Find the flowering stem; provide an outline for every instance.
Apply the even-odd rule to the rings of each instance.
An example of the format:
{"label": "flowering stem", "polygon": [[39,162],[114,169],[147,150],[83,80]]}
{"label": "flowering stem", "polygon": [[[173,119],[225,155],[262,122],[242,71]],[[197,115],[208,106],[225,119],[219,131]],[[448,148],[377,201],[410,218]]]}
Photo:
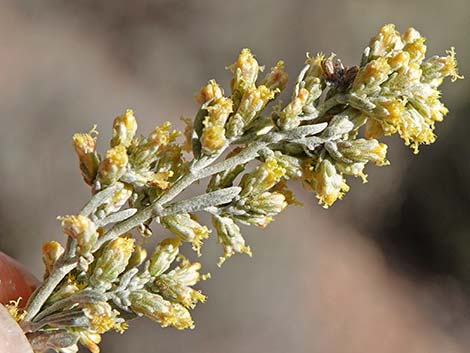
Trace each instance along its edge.
{"label": "flowering stem", "polygon": [[[152,217],[171,214],[171,208],[164,210],[166,205],[192,184],[197,181],[253,160],[258,156],[259,152],[268,146],[292,135],[293,131],[273,132],[261,136],[256,140],[252,142],[238,154],[212,165],[230,145],[232,141],[227,142],[225,146],[215,155],[192,160],[188,173],[184,175],[159,198],[150,205],[138,211],[126,219],[117,223],[101,236],[94,247],[93,252],[97,251],[107,242],[139,226]],[[24,319],[25,322],[33,319],[56,287],[70,271],[77,267],[77,261],[72,251],[75,247],[73,238],[68,237],[67,246],[63,261],[58,263],[50,275],[35,292],[28,302],[26,309],[27,313]],[[111,186],[94,195],[90,201],[84,206],[80,214],[87,215],[94,211],[99,205],[116,191],[116,186]],[[328,100],[321,112],[324,113],[336,105],[344,103],[344,97],[335,96]],[[180,207],[185,206],[188,200],[178,201]],[[216,206],[213,202],[205,207]]]}

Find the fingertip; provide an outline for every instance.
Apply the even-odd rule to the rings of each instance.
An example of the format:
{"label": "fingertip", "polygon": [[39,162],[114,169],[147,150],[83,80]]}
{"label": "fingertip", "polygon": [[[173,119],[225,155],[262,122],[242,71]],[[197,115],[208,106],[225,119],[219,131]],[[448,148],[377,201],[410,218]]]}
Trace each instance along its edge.
{"label": "fingertip", "polygon": [[5,307],[0,304],[0,353],[33,353],[32,349],[26,337],[21,329],[15,321],[9,314]]}
{"label": "fingertip", "polygon": [[24,304],[34,290],[38,283],[37,279],[27,271],[25,270],[23,266],[16,261],[0,251],[0,304],[6,304],[11,300],[15,300],[20,297],[23,299]]}

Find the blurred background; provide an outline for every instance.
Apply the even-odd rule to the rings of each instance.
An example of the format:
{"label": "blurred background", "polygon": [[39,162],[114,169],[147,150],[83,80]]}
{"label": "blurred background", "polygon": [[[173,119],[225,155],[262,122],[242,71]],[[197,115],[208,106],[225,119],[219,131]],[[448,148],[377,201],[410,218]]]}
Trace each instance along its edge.
{"label": "blurred background", "polygon": [[[250,47],[261,63],[269,67],[281,58],[285,60],[290,77],[294,77],[304,62],[305,52],[334,51],[346,65],[357,64],[364,46],[382,24],[392,22],[402,31],[412,24],[428,39],[428,54],[443,54],[448,47],[455,45],[461,73],[470,79],[470,5],[469,0],[403,0],[387,1],[371,0],[311,1],[305,0],[195,1],[165,0],[106,1],[84,0],[0,1],[0,249],[19,259],[40,278],[43,272],[39,251],[44,240],[63,239],[55,216],[77,212],[89,197],[88,188],[82,183],[70,138],[75,131],[87,131],[97,122],[103,151],[110,135],[112,119],[128,107],[134,108],[143,133],[168,119],[181,127],[180,116],[193,117],[197,108],[192,97],[196,90],[212,77],[228,88],[230,76],[223,68],[234,61],[241,47]],[[464,353],[470,348],[470,80],[443,84],[444,100],[451,110],[444,124],[437,126],[438,140],[432,147],[423,147],[417,157],[396,138],[388,139],[391,167],[369,168],[369,184],[351,180],[352,192],[326,212],[311,195],[298,189],[298,197],[306,207],[290,207],[265,230],[244,229],[254,257],[234,256],[220,270],[215,266],[220,250],[214,239],[206,243],[203,262],[212,279],[201,284],[209,300],[194,310],[195,330],[180,332],[163,328],[144,319],[134,321],[124,335],[105,334],[101,351],[108,352],[277,353]]]}

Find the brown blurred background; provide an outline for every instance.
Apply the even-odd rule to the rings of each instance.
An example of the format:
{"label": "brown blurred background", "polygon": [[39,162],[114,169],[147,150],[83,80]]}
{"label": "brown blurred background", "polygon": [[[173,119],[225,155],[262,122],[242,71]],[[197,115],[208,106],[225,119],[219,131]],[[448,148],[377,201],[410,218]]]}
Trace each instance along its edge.
{"label": "brown blurred background", "polygon": [[[0,249],[24,262],[37,276],[41,276],[40,246],[44,240],[62,239],[55,216],[76,212],[88,197],[87,187],[82,183],[70,141],[73,131],[87,131],[97,122],[103,149],[109,136],[112,119],[126,107],[134,108],[143,132],[168,119],[179,125],[179,116],[192,116],[197,111],[191,95],[210,78],[215,78],[227,88],[230,76],[223,68],[234,61],[240,48],[251,47],[260,62],[268,67],[281,57],[286,61],[289,74],[294,77],[303,63],[305,52],[336,52],[346,65],[357,63],[364,46],[381,24],[393,22],[403,31],[411,24],[427,36],[429,54],[443,53],[450,46],[456,46],[461,73],[470,78],[470,6],[468,0],[438,0],[246,1],[181,1],[177,0],[101,1],[86,0],[0,1]],[[369,169],[369,184],[352,181],[352,191],[327,212],[317,205],[313,195],[297,190],[305,208],[291,207],[265,230],[244,229],[255,257],[235,256],[220,271],[214,266],[221,251],[213,239],[204,247],[204,265],[213,278],[201,285],[210,300],[195,310],[196,329],[182,332],[162,328],[145,320],[136,320],[124,335],[105,335],[102,352],[283,353],[468,353],[470,345],[470,122],[469,79],[444,86],[444,100],[451,111],[445,123],[437,127],[439,138],[433,147],[424,147],[416,157],[396,138],[389,139],[391,167]]]}

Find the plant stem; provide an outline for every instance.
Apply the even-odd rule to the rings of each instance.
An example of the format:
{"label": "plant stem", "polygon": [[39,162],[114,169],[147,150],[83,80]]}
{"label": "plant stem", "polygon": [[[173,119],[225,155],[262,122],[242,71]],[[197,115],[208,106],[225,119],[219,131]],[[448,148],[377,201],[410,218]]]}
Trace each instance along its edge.
{"label": "plant stem", "polygon": [[[260,136],[256,140],[250,143],[238,154],[212,165],[234,141],[228,141],[220,151],[212,156],[204,156],[199,159],[194,159],[190,164],[189,171],[178,180],[159,198],[150,205],[138,211],[126,219],[117,223],[101,236],[94,247],[93,252],[97,251],[105,243],[129,231],[145,222],[153,216],[160,215],[164,207],[194,182],[250,161],[256,158],[261,150],[270,144],[279,142],[293,132],[273,132]],[[38,313],[43,305],[56,287],[70,271],[77,267],[77,260],[75,256],[75,241],[69,237],[67,241],[67,247],[62,259],[57,264],[51,273],[32,295],[25,308],[26,314],[23,322],[31,321]],[[94,195],[90,201],[85,205],[80,214],[87,216],[93,212],[100,204],[114,193],[116,186],[111,186]],[[319,117],[336,105],[345,104],[348,99],[345,95],[336,95],[321,105]],[[185,202],[181,200],[180,205]]]}
{"label": "plant stem", "polygon": [[75,261],[73,262],[62,262],[55,266],[53,270],[47,278],[36,290],[30,298],[26,307],[26,314],[22,322],[31,321],[38,313],[45,302],[52,293],[57,286],[65,277],[65,276],[77,266],[77,262]]}

